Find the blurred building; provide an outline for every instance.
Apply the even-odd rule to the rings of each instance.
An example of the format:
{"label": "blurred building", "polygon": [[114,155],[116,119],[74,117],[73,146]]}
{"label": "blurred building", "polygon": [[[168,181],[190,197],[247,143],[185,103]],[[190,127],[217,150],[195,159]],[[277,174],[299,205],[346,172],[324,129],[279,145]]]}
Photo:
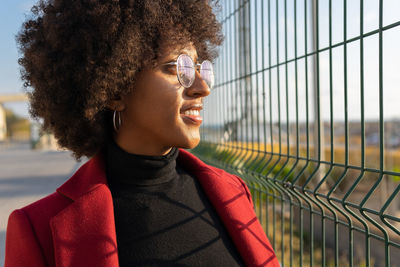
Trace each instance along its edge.
{"label": "blurred building", "polygon": [[4,107],[0,104],[0,141],[4,141],[5,140],[7,135],[6,120],[6,115]]}

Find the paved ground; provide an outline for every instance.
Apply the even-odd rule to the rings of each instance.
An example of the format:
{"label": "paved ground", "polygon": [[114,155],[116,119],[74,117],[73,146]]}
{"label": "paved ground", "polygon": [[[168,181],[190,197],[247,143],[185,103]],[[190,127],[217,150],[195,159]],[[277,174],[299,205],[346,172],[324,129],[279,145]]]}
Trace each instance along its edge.
{"label": "paved ground", "polygon": [[8,216],[15,209],[22,207],[43,197],[51,193],[75,172],[75,170],[83,163],[78,163],[71,157],[69,152],[51,151],[36,151],[30,150],[29,144],[20,143],[18,144],[8,145],[0,144],[0,266],[4,266],[5,238]]}

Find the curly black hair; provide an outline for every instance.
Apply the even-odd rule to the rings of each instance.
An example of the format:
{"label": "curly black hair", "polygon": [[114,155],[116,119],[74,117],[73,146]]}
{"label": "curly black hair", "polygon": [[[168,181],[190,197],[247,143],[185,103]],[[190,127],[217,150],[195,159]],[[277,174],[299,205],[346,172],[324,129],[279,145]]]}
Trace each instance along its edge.
{"label": "curly black hair", "polygon": [[167,40],[171,46],[178,46],[192,42],[197,51],[199,58],[213,60],[217,55],[217,48],[223,41],[221,26],[213,12],[218,6],[217,1],[197,0],[40,0],[32,7],[30,16],[24,23],[16,38],[22,56],[18,61],[21,66],[21,76],[30,101],[30,115],[35,119],[43,119],[43,130],[53,133],[61,147],[71,150],[78,161],[83,156],[90,157],[97,153],[107,142],[112,135],[112,111],[106,107],[109,102],[129,93],[134,85],[136,75],[140,70],[155,64],[160,52],[159,46],[162,40]]}

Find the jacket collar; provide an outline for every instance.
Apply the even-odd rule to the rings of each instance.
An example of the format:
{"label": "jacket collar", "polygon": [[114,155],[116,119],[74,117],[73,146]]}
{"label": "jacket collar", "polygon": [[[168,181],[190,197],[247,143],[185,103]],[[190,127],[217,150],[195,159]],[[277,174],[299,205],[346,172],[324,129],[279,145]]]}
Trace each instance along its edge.
{"label": "jacket collar", "polygon": [[[55,251],[56,266],[118,266],[118,259],[113,205],[111,193],[108,187],[104,166],[104,161],[102,153],[98,153],[78,170],[68,181],[58,188],[57,192],[71,199],[73,203],[53,218],[50,223],[52,231]],[[255,214],[249,198],[250,194],[242,182],[236,177],[222,170],[208,165],[187,151],[179,149],[177,164],[196,177],[213,205],[242,257],[248,266],[279,266],[272,248]]]}

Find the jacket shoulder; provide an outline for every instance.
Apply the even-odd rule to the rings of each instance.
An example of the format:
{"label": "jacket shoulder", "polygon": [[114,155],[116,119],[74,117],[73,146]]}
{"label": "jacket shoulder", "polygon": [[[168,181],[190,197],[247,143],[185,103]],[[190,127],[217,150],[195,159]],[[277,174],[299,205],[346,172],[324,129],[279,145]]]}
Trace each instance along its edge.
{"label": "jacket shoulder", "polygon": [[6,240],[5,267],[18,266],[46,266],[46,263],[43,251],[39,244],[37,237],[32,228],[32,226],[27,216],[23,210],[14,210],[9,217],[7,229]]}
{"label": "jacket shoulder", "polygon": [[[56,192],[53,193],[26,206],[20,209],[14,210],[10,215],[8,221],[6,237],[6,258],[9,263],[15,263],[13,259],[21,258],[22,261],[27,258],[19,257],[15,254],[20,250],[21,254],[24,252],[23,248],[27,248],[27,251],[32,251],[25,256],[42,254],[48,263],[54,262],[53,252],[52,237],[50,225],[50,219],[53,217],[71,203],[69,199]],[[40,254],[32,252],[38,249],[42,251]],[[20,242],[27,242],[24,246],[19,245]],[[10,264],[13,266],[24,266]]]}
{"label": "jacket shoulder", "polygon": [[209,169],[213,171],[219,175],[219,176],[224,178],[226,182],[232,184],[237,187],[241,190],[245,192],[252,206],[253,205],[254,207],[251,194],[247,186],[247,185],[242,178],[234,174],[228,172],[220,168],[209,165],[207,165]]}
{"label": "jacket shoulder", "polygon": [[218,176],[223,178],[228,182],[236,186],[240,187],[243,185],[244,181],[238,176],[228,172],[225,170],[211,165],[205,164],[209,170],[213,172],[218,175]]}

